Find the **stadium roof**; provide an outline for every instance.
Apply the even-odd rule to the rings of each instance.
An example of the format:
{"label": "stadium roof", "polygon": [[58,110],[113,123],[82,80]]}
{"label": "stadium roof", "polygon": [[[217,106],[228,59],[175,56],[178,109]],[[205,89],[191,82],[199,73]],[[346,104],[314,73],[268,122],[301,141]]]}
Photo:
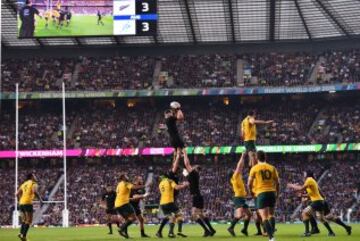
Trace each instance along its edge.
{"label": "stadium roof", "polygon": [[17,39],[16,0],[2,0],[1,21],[2,47],[32,47],[55,46],[119,45],[123,46],[132,45],[150,45],[183,44],[226,43],[239,43],[257,41],[265,42],[284,41],[309,41],[326,38],[347,39],[360,35],[360,0],[158,0],[158,12],[159,16],[158,27],[158,35],[153,37],[95,37],[61,38]]}

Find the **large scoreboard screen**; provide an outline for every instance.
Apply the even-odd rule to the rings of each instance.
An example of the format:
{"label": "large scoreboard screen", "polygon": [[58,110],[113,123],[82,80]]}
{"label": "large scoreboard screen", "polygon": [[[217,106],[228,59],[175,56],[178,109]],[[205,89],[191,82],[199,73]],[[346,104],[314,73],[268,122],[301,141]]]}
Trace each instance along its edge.
{"label": "large scoreboard screen", "polygon": [[138,35],[143,36],[156,35],[157,31],[157,22],[158,18],[157,11],[157,0],[18,0],[18,36],[21,38],[44,37],[70,37],[93,36],[109,36],[114,35],[125,36]]}

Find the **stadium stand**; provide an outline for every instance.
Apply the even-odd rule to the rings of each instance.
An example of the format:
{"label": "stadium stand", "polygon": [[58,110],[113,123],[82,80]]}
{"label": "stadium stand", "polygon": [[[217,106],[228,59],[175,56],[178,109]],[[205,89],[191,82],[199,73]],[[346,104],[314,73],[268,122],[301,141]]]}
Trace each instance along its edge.
{"label": "stadium stand", "polygon": [[[108,90],[168,88],[193,88],[220,87],[253,86],[295,86],[307,84],[346,83],[360,82],[359,49],[343,51],[330,51],[323,53],[307,53],[303,52],[287,53],[274,52],[270,53],[234,55],[186,55],[162,57],[89,57],[67,58],[33,58],[29,60],[5,59],[2,63],[3,91],[14,91],[16,82],[20,82],[20,91],[37,91],[60,90],[62,81],[66,82],[67,90],[90,90],[95,91]],[[313,71],[317,74],[314,82],[309,81]],[[158,61],[160,74],[154,74]],[[236,77],[237,72],[241,72],[244,76]],[[238,65],[237,60],[241,60],[243,64]],[[158,78],[154,83],[154,78]]]}

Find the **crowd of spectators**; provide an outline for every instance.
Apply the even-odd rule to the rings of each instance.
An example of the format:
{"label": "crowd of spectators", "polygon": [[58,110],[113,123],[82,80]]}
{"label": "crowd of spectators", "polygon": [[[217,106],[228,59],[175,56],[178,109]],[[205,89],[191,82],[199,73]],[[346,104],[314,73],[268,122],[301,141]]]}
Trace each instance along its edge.
{"label": "crowd of spectators", "polygon": [[[330,51],[323,53],[307,53],[303,52],[287,53],[279,52],[236,55],[232,54],[185,55],[154,57],[147,56],[139,57],[122,56],[110,57],[90,57],[64,58],[33,58],[24,60],[14,59],[3,59],[2,64],[2,91],[14,91],[16,82],[20,83],[20,91],[38,91],[61,90],[61,81],[65,81],[68,90],[87,90],[91,91],[112,90],[165,88],[194,88],[248,86],[291,86],[309,84],[309,79],[315,67],[317,75],[314,80],[317,84],[327,83],[358,82],[360,78],[359,49],[343,51]],[[317,65],[320,60],[321,64]]]}
{"label": "crowd of spectators", "polygon": [[232,55],[219,55],[207,55],[195,56],[191,55],[183,56],[177,56],[163,57],[161,60],[162,66],[161,70],[167,73],[168,80],[159,82],[163,88],[181,88],[204,87],[229,87],[236,86],[235,76],[236,74],[236,56]]}
{"label": "crowd of spectators", "polygon": [[279,53],[275,52],[268,54],[250,54],[241,56],[240,59],[245,60],[245,70],[250,70],[250,73],[245,73],[244,80],[246,85],[279,86],[283,85],[290,86],[305,84],[309,78],[312,70],[315,66],[318,57],[314,54],[308,53]]}
{"label": "crowd of spectators", "polygon": [[155,59],[147,57],[115,57],[109,58],[79,57],[77,62],[78,70],[78,77],[74,84],[68,90],[111,90],[134,89],[148,89],[152,87],[152,81],[155,64]]}
{"label": "crowd of spectators", "polygon": [[319,68],[317,79],[318,83],[349,83],[358,82],[360,78],[360,49],[354,49],[347,51],[329,51],[323,54],[322,58],[324,61]]}
{"label": "crowd of spectators", "polygon": [[[187,146],[210,146],[237,145],[241,144],[240,131],[241,122],[246,116],[249,110],[257,110],[256,118],[264,120],[273,120],[273,124],[263,125],[258,125],[257,144],[261,145],[351,143],[360,140],[360,106],[347,101],[326,102],[319,100],[315,102],[311,99],[294,100],[284,99],[272,99],[272,106],[261,103],[239,105],[231,104],[227,105],[217,101],[199,103],[195,106],[190,102],[183,102],[184,122],[178,122],[179,132]],[[149,103],[133,103],[133,106],[129,106],[109,100],[98,103],[93,101],[68,104],[66,120],[67,124],[67,148],[119,148],[164,147],[170,145],[163,114],[165,107]],[[31,150],[48,149],[61,149],[63,145],[62,140],[62,114],[59,109],[47,104],[38,106],[25,106],[21,108],[19,122],[19,149]],[[1,113],[0,126],[2,131],[0,135],[0,150],[15,149],[15,114],[8,109]]]}
{"label": "crowd of spectators", "polygon": [[[118,181],[119,173],[125,170],[131,179],[137,175],[141,175],[146,181],[149,173],[154,173],[149,191],[151,195],[140,205],[146,210],[145,218],[148,223],[159,223],[159,217],[157,211],[157,207],[159,200],[158,182],[161,175],[169,170],[171,163],[171,157],[152,158],[140,159],[136,157],[131,158],[83,159],[70,159],[70,164],[68,168],[68,206],[70,214],[70,223],[73,225],[105,223],[105,210],[101,203],[101,198],[105,188],[109,186],[115,188]],[[286,183],[304,183],[303,172],[311,168],[319,181],[319,185],[331,206],[332,212],[345,218],[346,211],[355,203],[358,192],[358,180],[353,170],[358,168],[359,155],[348,153],[346,154],[329,154],[325,155],[303,154],[269,155],[269,162],[277,167],[281,180],[281,193],[277,203],[276,212],[277,219],[282,222],[298,220],[298,216],[292,217],[293,212],[302,202],[301,196],[286,187]],[[231,220],[234,210],[232,199],[233,194],[229,179],[239,157],[230,155],[228,156],[194,156],[190,157],[192,163],[200,164],[202,166],[200,183],[205,202],[205,210],[213,221],[226,221]],[[25,174],[34,170],[39,178],[40,192],[44,198],[49,193],[60,176],[61,170],[57,165],[41,168],[32,163],[32,167],[24,167],[20,169],[19,181],[23,181]],[[11,211],[13,207],[13,189],[14,175],[9,170],[10,166],[4,165],[0,169],[0,176],[4,180],[0,185],[5,194],[0,197],[1,202],[9,213],[0,217],[0,225],[11,224]],[[44,214],[39,223],[46,225],[61,225],[63,204],[52,204]],[[178,204],[182,207],[186,222],[190,222],[191,202],[190,190],[184,189],[178,196]],[[52,200],[63,200],[62,184],[58,191]],[[249,169],[245,168],[244,180],[248,178]],[[249,205],[254,205],[250,197],[249,197]],[[182,171],[182,163],[179,169],[179,175]],[[52,161],[59,164],[62,160]],[[357,217],[354,211],[353,219]],[[186,180],[181,176],[181,181]],[[150,207],[154,208],[151,212]]]}

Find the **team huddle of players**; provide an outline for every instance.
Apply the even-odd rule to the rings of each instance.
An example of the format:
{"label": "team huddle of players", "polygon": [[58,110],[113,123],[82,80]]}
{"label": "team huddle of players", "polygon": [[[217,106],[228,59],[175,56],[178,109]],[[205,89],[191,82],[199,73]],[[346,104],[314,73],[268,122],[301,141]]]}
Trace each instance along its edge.
{"label": "team huddle of players", "polygon": [[[256,119],[256,113],[251,111],[241,124],[242,136],[246,150],[241,156],[230,179],[234,195],[233,200],[235,212],[228,231],[231,235],[235,236],[234,229],[239,220],[243,218],[244,224],[241,232],[248,237],[248,226],[253,215],[247,203],[248,198],[254,199],[256,218],[257,235],[267,235],[270,241],[274,241],[275,225],[275,210],[276,202],[280,192],[279,186],[280,180],[279,175],[275,167],[267,162],[266,152],[256,150],[255,141],[256,143],[257,124],[269,124],[274,121],[265,121]],[[186,152],[185,145],[178,131],[177,123],[184,120],[184,115],[178,102],[172,102],[169,109],[164,112],[165,121],[171,144],[174,148],[174,157],[170,170],[160,176],[159,191],[161,196],[159,205],[163,215],[159,228],[156,234],[159,239],[163,237],[163,228],[169,223],[168,237],[172,238],[176,237],[174,230],[176,224],[178,225],[177,236],[186,237],[182,231],[183,217],[176,200],[180,190],[189,187],[192,198],[192,220],[198,223],[204,230],[204,237],[214,236],[216,232],[212,226],[209,219],[204,213],[204,200],[200,190],[200,166],[191,164]],[[109,233],[112,234],[112,224],[114,216],[117,225],[119,234],[125,238],[129,238],[128,227],[137,220],[140,224],[141,237],[148,237],[144,230],[144,220],[139,203],[150,194],[146,191],[151,184],[151,180],[145,184],[142,176],[136,176],[132,182],[125,172],[119,175],[119,181],[115,192],[109,187],[103,197],[106,207],[106,211],[109,229]],[[309,205],[301,212],[305,228],[304,238],[319,233],[315,216],[322,222],[328,231],[329,236],[335,235],[329,224],[329,220],[343,227],[350,236],[352,228],[345,224],[337,217],[330,212],[329,204],[325,200],[324,196],[321,192],[312,172],[307,170],[304,174],[304,184],[300,185],[291,183],[287,184],[287,188],[306,195],[310,200]],[[36,194],[41,202],[41,198],[37,193],[36,175],[30,174],[27,181],[20,187],[17,194],[23,219],[19,236],[22,241],[26,240],[27,232],[32,221],[32,202]],[[187,181],[180,183],[177,175],[181,158],[185,167],[183,173]],[[243,175],[245,164],[245,160],[248,155],[250,171],[248,177],[247,185],[245,185]],[[122,221],[121,225],[117,217],[121,217]]]}

